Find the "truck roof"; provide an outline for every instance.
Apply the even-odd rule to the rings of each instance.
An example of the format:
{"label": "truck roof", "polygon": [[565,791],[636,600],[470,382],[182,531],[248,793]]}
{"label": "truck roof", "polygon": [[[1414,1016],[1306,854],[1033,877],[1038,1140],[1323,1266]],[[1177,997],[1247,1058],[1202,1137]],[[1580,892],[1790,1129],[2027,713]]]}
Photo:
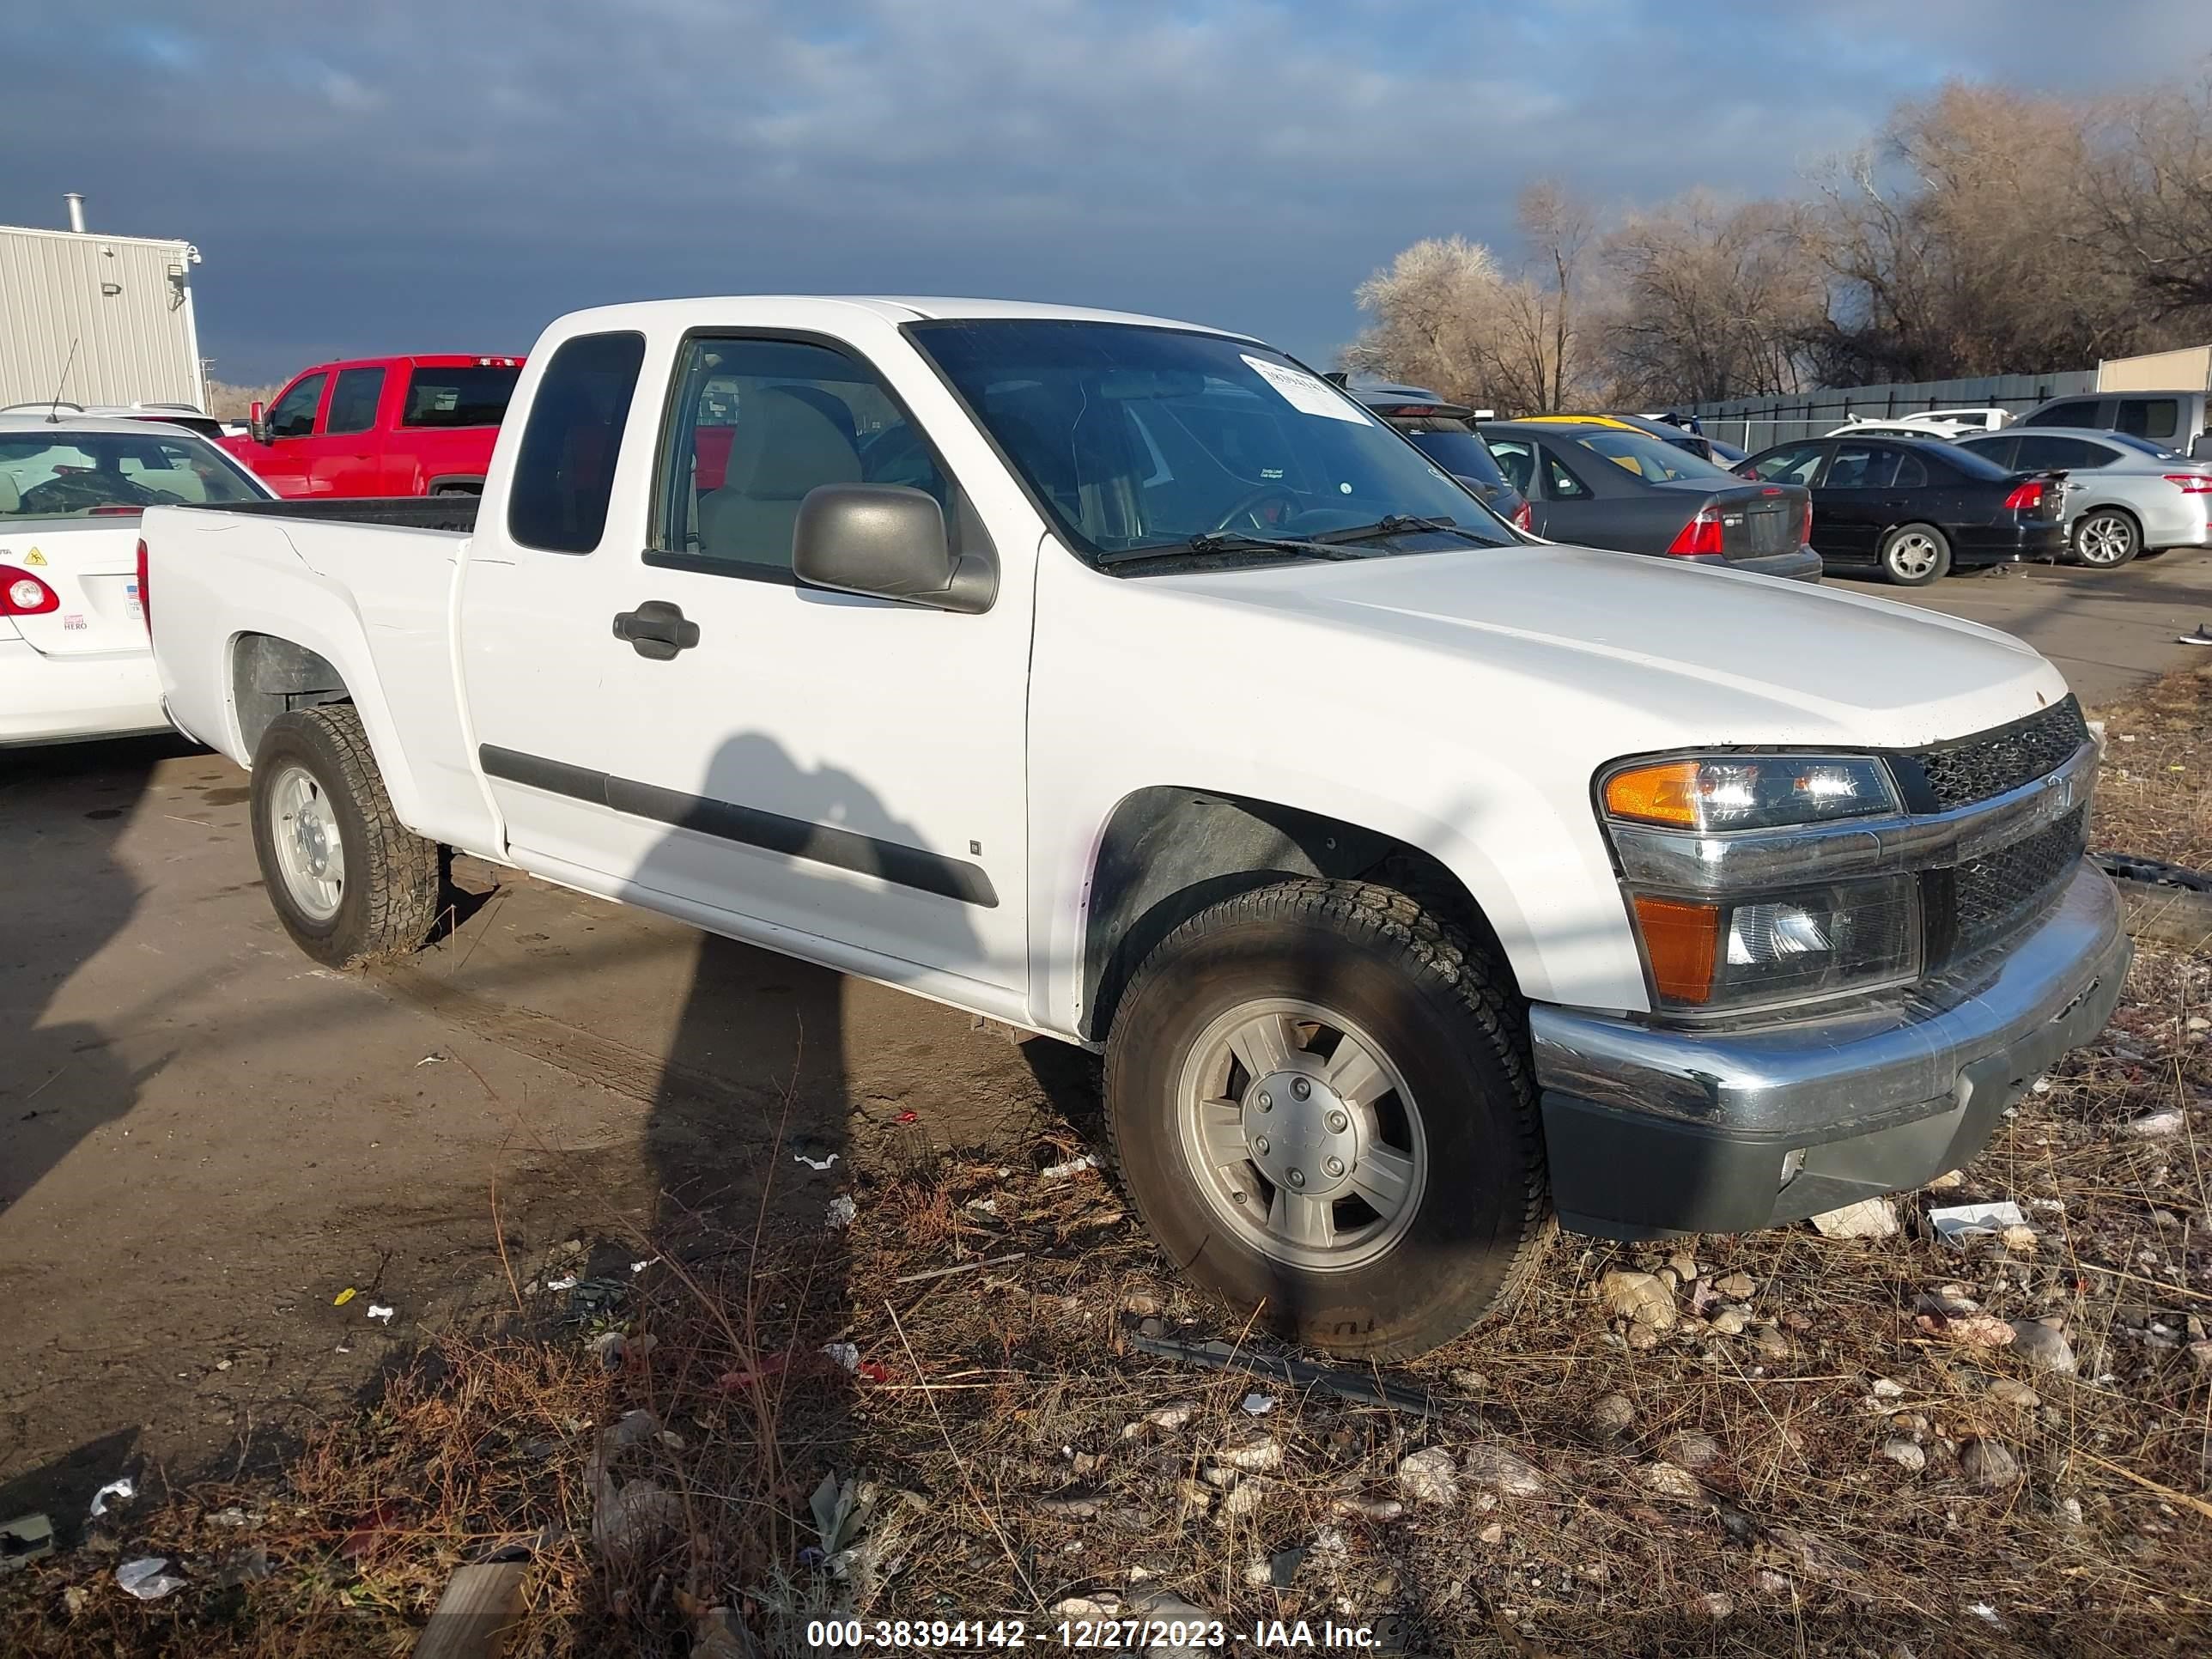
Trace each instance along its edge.
{"label": "truck roof", "polygon": [[421,353],[414,354],[378,355],[320,361],[307,366],[300,374],[356,368],[408,366],[433,368],[483,367],[520,367],[526,359],[520,354],[486,355],[461,353]]}
{"label": "truck roof", "polygon": [[969,297],[794,295],[749,295],[702,297],[623,303],[571,313],[572,319],[589,319],[599,325],[651,321],[710,324],[733,322],[732,307],[774,308],[795,303],[851,306],[894,322],[950,319],[1036,319],[1117,323],[1221,334],[1237,338],[1255,338],[1238,331],[1150,315],[1031,301]]}

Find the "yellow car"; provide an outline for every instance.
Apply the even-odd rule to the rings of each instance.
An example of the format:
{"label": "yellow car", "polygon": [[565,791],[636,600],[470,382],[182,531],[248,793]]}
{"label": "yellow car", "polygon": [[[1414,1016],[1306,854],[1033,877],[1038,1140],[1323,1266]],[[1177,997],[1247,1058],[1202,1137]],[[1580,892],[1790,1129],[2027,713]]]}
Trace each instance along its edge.
{"label": "yellow car", "polygon": [[1703,435],[1667,422],[1640,416],[1565,413],[1516,417],[1528,422],[1590,425],[1641,432],[1687,451],[1726,469],[1744,458],[1741,453],[1717,446]]}

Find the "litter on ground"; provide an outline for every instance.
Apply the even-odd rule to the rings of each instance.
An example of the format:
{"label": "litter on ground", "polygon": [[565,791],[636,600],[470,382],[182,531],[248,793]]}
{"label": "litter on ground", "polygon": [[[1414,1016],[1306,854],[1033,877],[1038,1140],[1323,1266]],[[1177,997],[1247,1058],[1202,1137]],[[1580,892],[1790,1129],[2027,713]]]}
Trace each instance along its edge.
{"label": "litter on ground", "polygon": [[135,1484],[130,1477],[124,1477],[110,1482],[101,1487],[94,1494],[90,1503],[90,1515],[95,1517],[105,1516],[108,1510],[111,1499],[126,1502],[135,1498]]}

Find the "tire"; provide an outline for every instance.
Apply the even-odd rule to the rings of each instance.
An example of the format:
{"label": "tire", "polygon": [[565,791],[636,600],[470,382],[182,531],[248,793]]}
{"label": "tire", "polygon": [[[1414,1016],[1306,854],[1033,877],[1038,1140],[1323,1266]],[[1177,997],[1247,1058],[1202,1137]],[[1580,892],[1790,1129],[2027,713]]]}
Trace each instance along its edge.
{"label": "tire", "polygon": [[1915,587],[1928,586],[1940,580],[1952,567],[1952,552],[1948,538],[1937,527],[1924,524],[1910,524],[1894,527],[1883,538],[1878,556],[1882,574],[1893,585]]}
{"label": "tire", "polygon": [[257,858],[271,904],[293,941],[312,958],[342,968],[412,951],[422,944],[435,921],[441,889],[438,846],[408,831],[398,821],[355,707],[329,704],[281,714],[268,726],[256,749],[249,800]]}
{"label": "tire", "polygon": [[2112,508],[2096,508],[2084,514],[2075,524],[2069,540],[2069,550],[2075,562],[2090,568],[2102,569],[2116,568],[2135,559],[2142,550],[2141,529],[2130,514]]}
{"label": "tire", "polygon": [[[1461,1335],[1516,1289],[1549,1232],[1549,1194],[1522,1007],[1466,945],[1404,893],[1369,883],[1298,879],[1224,899],[1182,924],[1146,957],[1121,1001],[1106,1048],[1105,1114],[1109,1151],[1127,1192],[1162,1248],[1202,1287],[1277,1333],[1336,1353],[1382,1360],[1410,1358]],[[1300,1218],[1327,1214],[1330,1231],[1290,1237]],[[1249,1040],[1255,1030],[1281,1037],[1272,1055]],[[1368,1201],[1364,1187],[1398,1194],[1387,1210]],[[1328,1194],[1291,1192],[1294,1180]]]}

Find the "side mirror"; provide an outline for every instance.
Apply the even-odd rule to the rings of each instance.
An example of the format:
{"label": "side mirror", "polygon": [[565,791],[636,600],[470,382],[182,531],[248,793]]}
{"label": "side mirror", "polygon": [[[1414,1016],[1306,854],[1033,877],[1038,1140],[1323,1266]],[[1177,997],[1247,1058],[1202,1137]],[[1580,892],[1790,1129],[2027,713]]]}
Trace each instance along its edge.
{"label": "side mirror", "polygon": [[255,444],[264,445],[270,442],[265,408],[263,403],[255,400],[250,405],[247,424],[251,439]]}
{"label": "side mirror", "polygon": [[799,580],[811,586],[971,614],[989,609],[998,586],[995,560],[987,552],[955,554],[943,510],[933,498],[921,490],[896,484],[825,484],[811,490],[801,501],[793,532],[793,571]]}

